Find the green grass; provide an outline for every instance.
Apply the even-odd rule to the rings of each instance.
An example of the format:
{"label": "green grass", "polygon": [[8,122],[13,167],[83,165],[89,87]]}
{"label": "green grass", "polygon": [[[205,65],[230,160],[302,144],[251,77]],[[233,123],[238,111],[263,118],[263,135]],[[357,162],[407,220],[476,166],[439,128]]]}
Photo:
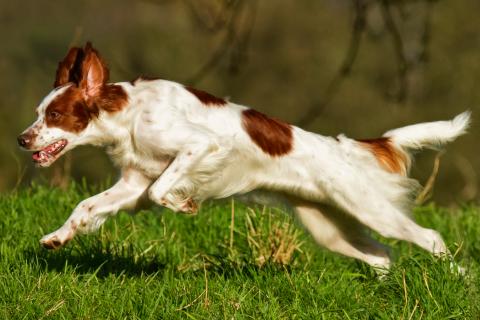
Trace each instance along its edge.
{"label": "green grass", "polygon": [[362,263],[330,253],[318,247],[290,216],[277,210],[252,210],[235,203],[235,224],[232,241],[230,230],[231,216],[230,203],[204,205],[198,216],[186,216],[159,209],[134,215],[123,213],[110,220],[97,234],[79,237],[63,249],[51,252],[40,248],[38,241],[42,235],[60,226],[80,199],[95,191],[73,186],[67,191],[35,186],[17,193],[3,196],[0,205],[0,319],[79,319],[160,319],[188,318],[195,319],[261,319],[366,319],[480,319],[479,265],[480,249],[480,216],[478,208],[469,206],[450,211],[433,205],[416,209],[415,216],[422,225],[433,227],[441,232],[458,262],[469,270],[466,278],[451,273],[448,261],[440,261],[411,245],[394,241],[385,241],[393,246],[397,262],[387,278],[379,281],[371,269]]}

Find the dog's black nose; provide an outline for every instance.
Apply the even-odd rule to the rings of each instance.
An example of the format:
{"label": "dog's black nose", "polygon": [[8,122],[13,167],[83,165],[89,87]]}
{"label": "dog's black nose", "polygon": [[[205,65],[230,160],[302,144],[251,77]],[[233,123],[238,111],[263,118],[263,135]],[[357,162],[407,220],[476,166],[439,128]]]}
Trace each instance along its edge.
{"label": "dog's black nose", "polygon": [[22,147],[26,147],[30,144],[31,140],[31,136],[27,134],[23,134],[17,137],[18,144]]}

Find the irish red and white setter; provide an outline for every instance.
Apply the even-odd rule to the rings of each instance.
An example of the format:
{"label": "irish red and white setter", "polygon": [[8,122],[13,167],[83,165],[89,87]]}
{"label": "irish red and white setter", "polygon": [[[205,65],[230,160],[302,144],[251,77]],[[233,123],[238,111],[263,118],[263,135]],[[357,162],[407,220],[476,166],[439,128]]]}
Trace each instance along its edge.
{"label": "irish red and white setter", "polygon": [[306,131],[247,107],[230,102],[199,90],[166,80],[150,80],[139,78],[132,82],[109,83],[109,70],[97,51],[88,42],[84,48],[72,48],[58,67],[53,91],[48,94],[37,108],[38,119],[18,137],[19,146],[33,152],[33,160],[39,167],[47,167],[68,151],[79,145],[103,146],[121,172],[120,180],[111,188],[81,202],[62,227],[40,239],[45,248],[60,248],[79,233],[96,231],[106,219],[122,209],[134,209],[144,198],[175,211],[195,213],[203,200],[239,196],[261,203],[281,203],[291,207],[316,241],[330,250],[361,260],[377,268],[387,269],[391,263],[387,248],[371,238],[365,228],[370,228],[385,237],[409,241],[436,255],[448,255],[448,249],[438,232],[420,226],[413,221],[409,213],[412,193],[419,183],[407,177],[410,168],[412,151],[424,148],[437,148],[466,132],[471,116],[467,111],[451,120],[417,124],[388,131],[380,139],[356,140],[345,136],[329,137]]}

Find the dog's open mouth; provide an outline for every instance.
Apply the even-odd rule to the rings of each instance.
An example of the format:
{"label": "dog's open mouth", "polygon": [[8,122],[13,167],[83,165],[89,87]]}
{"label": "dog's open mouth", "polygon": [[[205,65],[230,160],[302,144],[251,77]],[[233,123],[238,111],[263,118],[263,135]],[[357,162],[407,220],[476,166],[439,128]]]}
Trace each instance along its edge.
{"label": "dog's open mouth", "polygon": [[66,139],[61,139],[51,144],[39,151],[34,152],[32,156],[33,161],[38,165],[42,165],[49,164],[55,160],[59,154],[66,146],[68,142]]}

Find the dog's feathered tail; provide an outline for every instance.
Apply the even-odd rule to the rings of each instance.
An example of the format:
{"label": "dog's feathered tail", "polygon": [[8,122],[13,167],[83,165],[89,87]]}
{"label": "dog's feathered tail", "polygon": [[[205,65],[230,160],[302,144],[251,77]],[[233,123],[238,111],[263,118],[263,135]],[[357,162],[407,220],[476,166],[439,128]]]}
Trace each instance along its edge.
{"label": "dog's feathered tail", "polygon": [[469,126],[471,119],[471,111],[466,111],[456,116],[454,119],[446,121],[438,121],[411,125],[391,130],[386,132],[383,137],[388,138],[395,144],[406,151],[415,150],[426,148],[431,149],[438,149],[445,144],[454,140],[459,136],[465,133]]}
{"label": "dog's feathered tail", "polygon": [[[438,149],[443,145],[454,140],[459,136],[465,133],[470,123],[470,112],[467,111],[448,121],[440,121],[416,124],[391,130],[385,133],[382,138],[366,140],[358,140],[361,147],[369,151],[375,158],[379,166],[382,170],[369,170],[367,167],[364,171],[365,175],[369,174],[368,181],[377,181],[373,184],[364,183],[371,188],[377,188],[372,193],[378,198],[374,201],[381,201],[381,198],[402,213],[408,215],[413,204],[416,195],[420,188],[420,184],[415,180],[408,177],[412,161],[412,155],[413,151],[425,148],[434,149]],[[385,171],[391,174],[384,174]]]}
{"label": "dog's feathered tail", "polygon": [[438,149],[445,144],[452,141],[466,132],[470,122],[470,111],[458,115],[452,120],[421,123],[391,130],[387,132],[380,139],[358,140],[362,146],[366,148],[373,153],[382,168],[389,172],[407,176],[412,162],[412,155],[413,151],[425,148],[434,149]]}
{"label": "dog's feathered tail", "polygon": [[382,193],[389,202],[406,214],[413,204],[413,200],[420,186],[416,180],[407,177],[412,161],[412,155],[413,151],[425,148],[438,150],[445,144],[454,140],[459,136],[465,133],[470,123],[471,115],[469,110],[456,116],[454,119],[446,121],[438,121],[411,125],[391,130],[385,133],[382,138],[378,139],[360,141],[361,145],[369,150],[373,153],[381,167],[386,171],[395,174],[382,178]]}

